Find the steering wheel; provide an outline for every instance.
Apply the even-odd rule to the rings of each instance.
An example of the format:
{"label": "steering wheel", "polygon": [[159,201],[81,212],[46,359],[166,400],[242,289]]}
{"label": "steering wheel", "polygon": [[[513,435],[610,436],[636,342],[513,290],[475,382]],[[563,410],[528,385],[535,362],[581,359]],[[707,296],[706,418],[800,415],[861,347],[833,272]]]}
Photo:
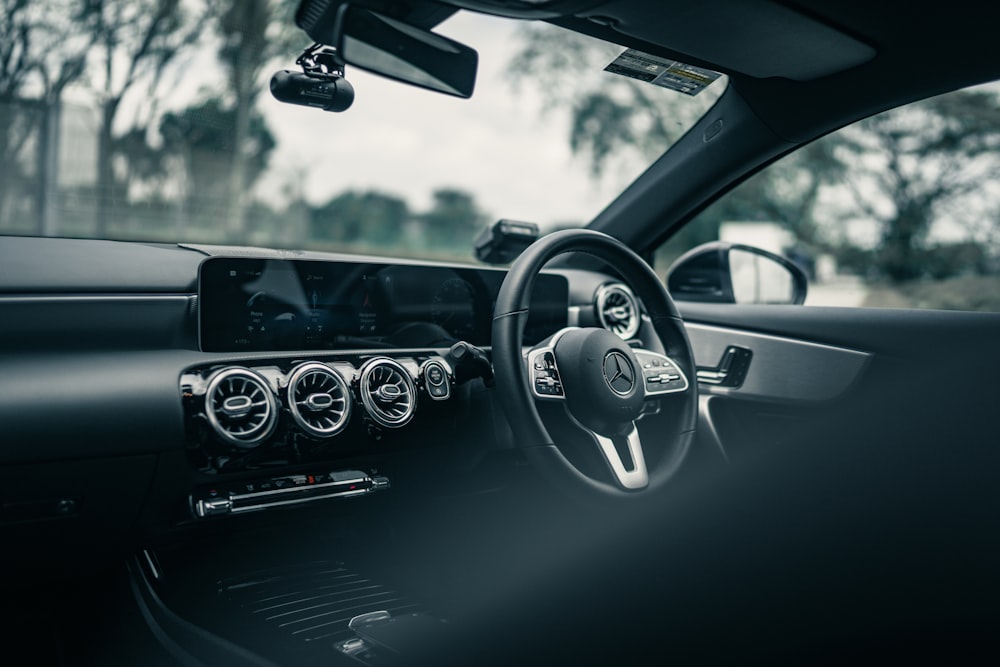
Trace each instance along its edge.
{"label": "steering wheel", "polygon": [[[499,290],[492,327],[492,355],[497,390],[515,438],[531,463],[569,492],[616,498],[646,496],[664,486],[679,466],[693,439],[697,416],[697,393],[694,360],[682,320],[666,289],[648,264],[623,243],[605,234],[590,230],[565,230],[542,237],[523,252],[513,264]],[[570,251],[594,255],[616,270],[639,298],[663,350],[634,348],[615,334],[601,327],[565,328],[524,353],[523,332],[529,313],[529,301],[536,275],[550,259]],[[555,443],[540,416],[539,403],[561,404],[580,438],[561,437]],[[646,453],[635,424],[642,416],[660,410],[669,424],[658,429],[651,458]],[[608,473],[584,469],[565,453],[582,442],[584,447],[596,447]]]}

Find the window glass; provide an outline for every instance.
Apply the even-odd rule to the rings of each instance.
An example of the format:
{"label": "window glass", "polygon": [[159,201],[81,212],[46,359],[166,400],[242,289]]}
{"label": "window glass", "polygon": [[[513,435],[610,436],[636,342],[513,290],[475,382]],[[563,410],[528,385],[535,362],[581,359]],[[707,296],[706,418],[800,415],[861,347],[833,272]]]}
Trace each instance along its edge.
{"label": "window glass", "polygon": [[[479,233],[498,219],[536,222],[543,231],[584,225],[701,117],[726,87],[726,81],[689,68],[681,81],[712,81],[697,95],[648,82],[649,69],[635,78],[606,68],[622,54],[624,47],[549,25],[459,11],[434,30],[478,50],[479,66],[474,96],[467,100],[407,86],[348,65],[343,74],[356,93],[351,106],[340,114],[278,100],[269,90],[302,70],[296,60],[312,42],[293,22],[297,2],[278,0],[83,2],[78,0],[5,1],[0,22],[0,235],[56,236],[165,242],[216,243],[347,252],[469,262]],[[342,80],[316,83],[325,94],[346,90]],[[653,65],[661,81],[674,82],[678,71]]]}
{"label": "window glass", "polygon": [[1000,312],[1000,85],[994,83],[935,97],[866,119],[799,149],[723,196],[662,246],[656,253],[656,267],[664,273],[676,257],[698,244],[718,239],[755,246],[783,255],[800,265],[810,278],[806,305],[923,308]]}

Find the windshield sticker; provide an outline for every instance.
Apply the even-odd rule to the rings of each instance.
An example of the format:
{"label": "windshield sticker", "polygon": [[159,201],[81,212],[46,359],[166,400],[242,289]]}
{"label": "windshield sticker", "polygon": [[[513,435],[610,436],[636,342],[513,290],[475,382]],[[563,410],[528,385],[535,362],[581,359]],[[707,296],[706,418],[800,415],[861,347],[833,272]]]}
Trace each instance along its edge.
{"label": "windshield sticker", "polygon": [[627,49],[603,69],[606,71],[647,82],[692,96],[696,95],[722,75],[718,72],[690,65],[677,61],[649,54],[632,49]]}

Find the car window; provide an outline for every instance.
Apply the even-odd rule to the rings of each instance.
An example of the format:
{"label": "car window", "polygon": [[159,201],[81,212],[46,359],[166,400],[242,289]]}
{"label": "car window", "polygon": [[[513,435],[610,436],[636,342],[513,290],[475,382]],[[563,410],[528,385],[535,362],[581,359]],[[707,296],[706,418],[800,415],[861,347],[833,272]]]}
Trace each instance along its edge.
{"label": "car window", "polygon": [[[312,41],[292,23],[296,2],[255,2],[255,21],[245,20],[242,2],[90,3],[76,15],[67,0],[14,3],[0,29],[0,234],[243,245],[365,253],[442,260],[472,261],[476,236],[497,219],[536,222],[543,231],[584,225],[709,109],[727,83],[691,69],[684,80],[711,83],[701,94],[651,83],[652,72],[610,68],[622,55],[624,47],[554,27],[460,11],[434,30],[466,44],[480,52],[476,93],[468,100],[427,92],[347,65],[343,77],[354,89],[353,105],[337,114],[277,99],[269,86],[302,69],[297,61]],[[609,158],[607,173],[600,181],[588,157],[604,158],[622,143],[629,144]],[[670,110],[649,122],[649,109]],[[162,5],[165,18],[145,8]]]}
{"label": "car window", "polygon": [[1000,312],[1000,102],[1000,85],[995,83],[938,96],[868,118],[803,147],[750,178],[718,200],[656,250],[656,267],[663,274],[678,256],[701,243],[717,240],[746,244],[784,255],[805,270],[810,281],[806,305],[917,308]]}

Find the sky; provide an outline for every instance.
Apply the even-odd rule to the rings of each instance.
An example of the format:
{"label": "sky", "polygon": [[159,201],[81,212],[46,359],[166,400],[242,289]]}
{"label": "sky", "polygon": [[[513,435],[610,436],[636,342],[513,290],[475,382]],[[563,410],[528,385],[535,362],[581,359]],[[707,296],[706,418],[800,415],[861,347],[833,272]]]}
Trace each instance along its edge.
{"label": "sky", "polygon": [[[599,182],[591,178],[585,158],[571,155],[567,114],[542,113],[539,92],[525,86],[515,93],[504,70],[516,50],[514,36],[518,23],[461,12],[437,28],[437,32],[472,46],[479,52],[480,64],[475,94],[468,101],[402,84],[348,66],[346,74],[357,94],[352,108],[339,114],[279,103],[268,95],[259,103],[274,133],[279,137],[279,147],[271,159],[275,174],[301,174],[303,193],[312,204],[321,204],[344,188],[375,189],[401,194],[418,210],[429,206],[431,192],[438,187],[456,187],[473,192],[482,209],[498,218],[547,223],[571,221],[585,222],[598,213],[645,165],[636,164]],[[280,179],[270,182],[261,194],[268,198],[279,196],[284,184]]]}

